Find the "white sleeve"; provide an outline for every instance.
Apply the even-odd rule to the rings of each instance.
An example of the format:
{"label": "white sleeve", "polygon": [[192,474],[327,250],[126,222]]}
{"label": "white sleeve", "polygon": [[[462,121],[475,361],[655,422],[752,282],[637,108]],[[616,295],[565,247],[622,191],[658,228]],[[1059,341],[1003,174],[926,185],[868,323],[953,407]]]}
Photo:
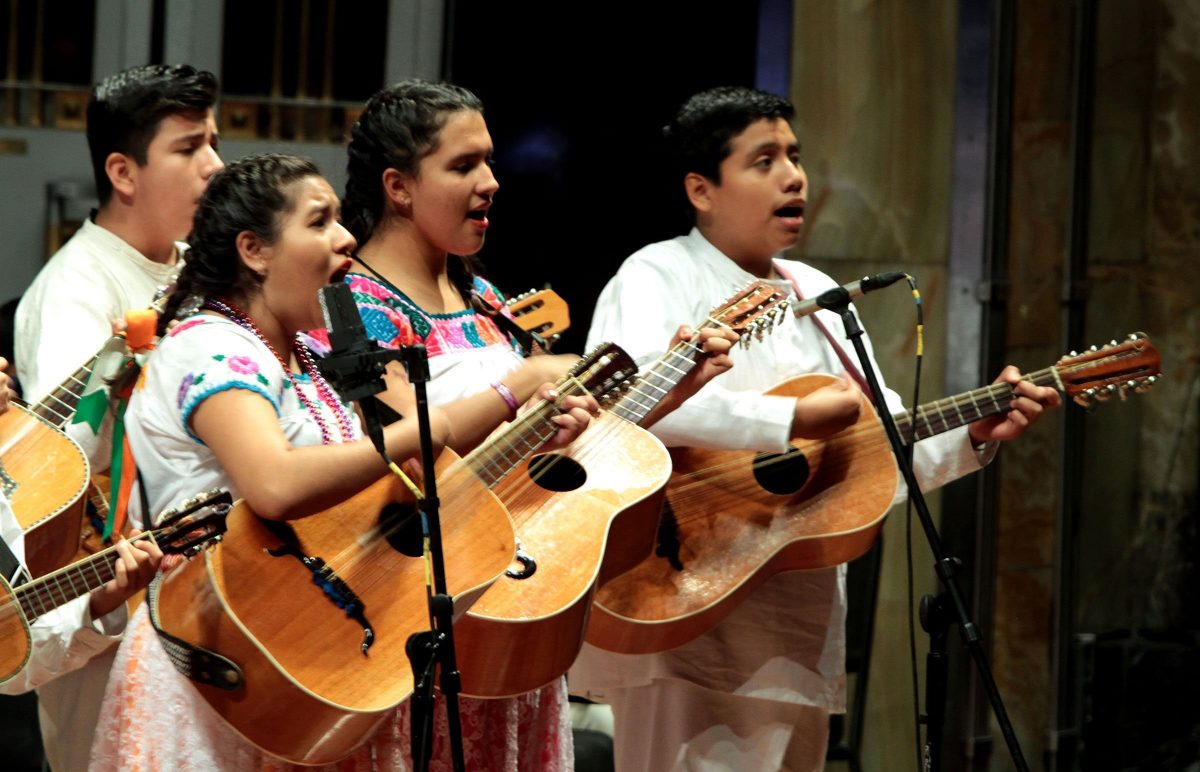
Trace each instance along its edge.
{"label": "white sleeve", "polygon": [[[690,303],[685,297],[696,292],[679,285],[680,277],[671,275],[661,264],[639,259],[636,255],[627,261],[605,288],[598,299],[588,337],[588,349],[606,340],[621,346],[643,367],[662,355],[680,324],[695,326],[721,297],[704,298]],[[788,445],[795,405],[795,398],[763,395],[760,391],[738,391],[723,387],[719,378],[711,381],[680,407],[656,423],[651,430],[665,445],[737,450],[785,451]]]}
{"label": "white sleeve", "polygon": [[[89,596],[83,596],[67,603],[35,620],[30,627],[32,646],[29,661],[16,676],[0,685],[0,694],[18,694],[31,690],[60,675],[80,668],[95,656],[119,641],[127,622],[126,606],[123,604],[100,620],[93,620],[88,610]],[[0,495],[0,533],[19,560],[23,560],[23,534],[6,498]]]}
{"label": "white sleeve", "polygon": [[[96,297],[96,292],[87,282],[88,277],[67,275],[51,293],[39,292],[19,307],[16,323],[17,363],[22,386],[26,400],[32,402],[40,399],[93,357],[112,334],[111,318],[122,315],[123,310],[111,315],[107,302]],[[79,298],[94,298],[87,303]]]}

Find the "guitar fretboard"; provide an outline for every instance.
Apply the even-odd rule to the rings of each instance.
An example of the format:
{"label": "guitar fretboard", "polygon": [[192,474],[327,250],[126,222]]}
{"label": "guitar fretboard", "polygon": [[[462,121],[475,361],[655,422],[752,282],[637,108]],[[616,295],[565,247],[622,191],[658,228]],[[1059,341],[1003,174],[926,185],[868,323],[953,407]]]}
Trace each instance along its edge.
{"label": "guitar fretboard", "polygon": [[[27,620],[31,622],[50,611],[98,588],[115,577],[116,548],[109,548],[84,560],[15,588],[15,595]],[[149,538],[147,534],[136,538]]]}
{"label": "guitar fretboard", "polygon": [[640,424],[651,411],[695,366],[695,356],[699,351],[695,345],[685,341],[677,345],[665,354],[634,382],[628,390],[608,409],[614,414],[635,424]]}
{"label": "guitar fretboard", "polygon": [[84,389],[91,375],[95,359],[94,358],[77,370],[38,402],[26,405],[30,412],[61,430],[65,428],[73,416]]}
{"label": "guitar fretboard", "polygon": [[[914,411],[916,416],[909,412],[895,414],[894,419],[902,439],[907,443],[922,440],[994,415],[1007,412],[1011,409],[1013,397],[1013,386],[1002,382],[920,406]],[[1062,391],[1062,385],[1054,366],[1036,372],[1024,374],[1022,378],[1039,386],[1050,386]]]}
{"label": "guitar fretboard", "polygon": [[547,402],[532,409],[490,441],[464,457],[464,461],[474,474],[489,487],[494,487],[526,459],[532,456],[547,441],[554,435],[558,427],[548,419],[555,413],[555,407]]}
{"label": "guitar fretboard", "polygon": [[[524,461],[532,456],[557,432],[559,427],[549,419],[557,413],[557,408],[553,403],[542,401],[521,416],[502,432],[464,457],[464,462],[478,478],[491,488],[495,486]],[[587,393],[585,386],[574,377],[559,385],[559,392],[563,396]]]}

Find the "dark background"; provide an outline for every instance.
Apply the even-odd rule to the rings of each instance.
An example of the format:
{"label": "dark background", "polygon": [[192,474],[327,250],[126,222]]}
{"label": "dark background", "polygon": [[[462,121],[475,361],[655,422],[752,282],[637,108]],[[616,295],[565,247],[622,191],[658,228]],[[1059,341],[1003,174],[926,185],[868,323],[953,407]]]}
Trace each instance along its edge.
{"label": "dark background", "polygon": [[661,129],[688,95],[718,85],[755,85],[758,3],[672,2],[648,3],[655,21],[633,14],[595,10],[601,6],[568,3],[523,5],[455,3],[448,28],[447,79],[470,89],[484,101],[487,122],[495,144],[495,170],[500,186],[487,243],[480,254],[485,275],[509,295],[549,283],[570,305],[573,326],[556,350],[581,352],[596,296],[624,258],[646,244],[686,232],[688,225],[681,181],[668,179],[660,144]]}

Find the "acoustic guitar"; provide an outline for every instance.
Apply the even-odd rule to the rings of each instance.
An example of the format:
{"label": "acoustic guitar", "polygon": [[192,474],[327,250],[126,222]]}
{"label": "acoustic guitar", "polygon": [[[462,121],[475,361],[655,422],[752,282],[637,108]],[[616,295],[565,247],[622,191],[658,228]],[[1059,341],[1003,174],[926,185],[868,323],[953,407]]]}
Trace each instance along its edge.
{"label": "acoustic guitar", "polygon": [[[513,518],[520,548],[518,563],[492,585],[455,626],[455,641],[464,694],[480,697],[499,697],[529,692],[563,675],[580,652],[595,589],[642,560],[653,548],[665,486],[671,471],[670,458],[659,440],[638,425],[696,364],[697,348],[685,340],[671,349],[641,376],[610,395],[601,414],[583,434],[566,449],[528,461],[493,488]],[[718,306],[696,328],[727,327],[740,334],[746,346],[785,317],[786,296],[766,282],[754,282]]]}
{"label": "acoustic guitar", "polygon": [[[413,496],[395,477],[388,476],[333,509],[286,523],[261,519],[242,501],[233,508],[225,541],[166,577],[158,597],[162,628],[180,638],[217,651],[238,663],[245,675],[244,684],[232,692],[196,682],[196,689],[233,728],[262,750],[297,764],[330,764],[354,751],[393,707],[412,694],[413,678],[405,648],[410,635],[429,628],[420,519]],[[557,432],[555,403],[540,401],[463,459],[444,448],[436,464],[447,586],[458,614],[468,608],[513,560],[515,539],[508,513],[490,489],[515,470]],[[588,391],[599,395],[636,373],[636,366],[620,348],[606,344],[582,359],[558,385],[561,398]]]}
{"label": "acoustic guitar", "polygon": [[[778,454],[672,448],[673,467],[657,552],[604,587],[597,595],[587,633],[587,642],[614,652],[634,654],[658,652],[678,647],[714,627],[757,587],[779,572],[833,566],[861,556],[873,543],[896,493],[898,473],[881,423],[866,400],[858,423],[830,439],[794,441],[789,452]],[[1134,334],[1125,341],[1064,358],[1052,367],[1023,376],[1037,385],[1054,387],[1082,405],[1150,387],[1160,372],[1160,354],[1144,335]],[[895,416],[902,438],[909,444],[1011,409],[1011,385],[1000,383],[921,406],[914,412]],[[797,398],[834,381],[831,375],[807,375],[789,380],[766,393]]]}
{"label": "acoustic guitar", "polygon": [[[80,561],[14,588],[0,576],[0,656],[0,684],[10,680],[28,663],[32,648],[30,625],[42,615],[98,588],[115,577],[116,547],[110,547]],[[225,531],[225,522],[232,500],[227,491],[213,491],[182,504],[180,508],[163,513],[161,527],[135,536],[128,541],[152,540],[166,554],[195,555],[207,544],[219,540]]]}
{"label": "acoustic guitar", "polygon": [[[90,476],[90,464],[82,448],[64,432],[73,417],[98,360],[109,353],[123,354],[127,349],[126,336],[118,335],[109,339],[97,354],[36,403],[29,404],[15,399],[10,404],[10,409],[0,416],[0,489],[8,498],[18,522],[24,530],[27,568],[33,576],[40,576],[70,563],[80,551],[82,526]],[[158,311],[165,300],[164,295],[151,308]]]}

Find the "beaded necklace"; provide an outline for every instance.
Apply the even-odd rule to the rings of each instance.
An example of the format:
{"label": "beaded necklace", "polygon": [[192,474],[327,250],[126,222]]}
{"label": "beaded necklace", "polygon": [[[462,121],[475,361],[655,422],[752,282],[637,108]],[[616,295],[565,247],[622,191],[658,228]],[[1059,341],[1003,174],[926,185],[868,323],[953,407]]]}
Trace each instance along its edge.
{"label": "beaded necklace", "polygon": [[[294,391],[301,404],[318,425],[324,445],[332,444],[331,432],[319,408],[313,404],[304,393],[289,366],[251,319],[229,301],[222,299],[206,298],[202,307],[218,312],[255,336],[275,357],[291,383]],[[308,349],[297,341],[293,341],[293,350],[302,367],[313,383],[319,398],[336,417],[341,440],[345,441],[353,436],[351,421],[343,403],[320,373]]]}

